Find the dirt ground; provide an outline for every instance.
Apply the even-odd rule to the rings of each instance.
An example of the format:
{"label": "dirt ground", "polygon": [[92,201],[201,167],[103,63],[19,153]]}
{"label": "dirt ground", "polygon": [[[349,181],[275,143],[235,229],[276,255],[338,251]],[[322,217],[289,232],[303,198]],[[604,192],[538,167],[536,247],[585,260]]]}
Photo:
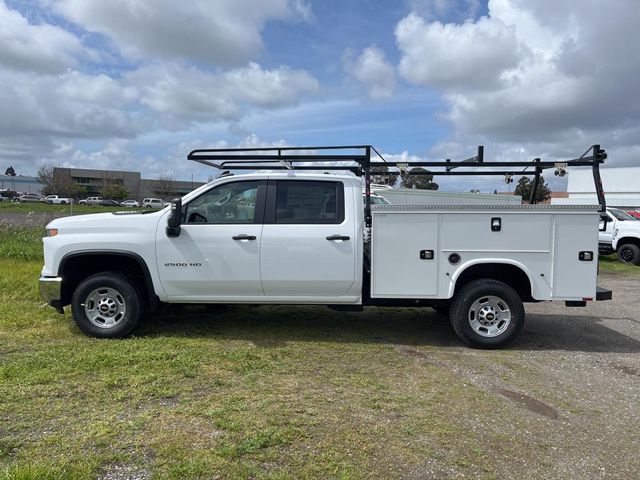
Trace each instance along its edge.
{"label": "dirt ground", "polygon": [[[587,308],[567,308],[561,303],[526,304],[527,322],[521,335],[514,345],[494,356],[489,352],[459,348],[439,348],[436,355],[424,354],[418,349],[401,346],[396,349],[421,361],[432,362],[445,368],[450,368],[473,384],[494,393],[496,402],[507,402],[521,412],[520,418],[525,420],[525,433],[530,437],[533,450],[543,450],[528,459],[498,459],[499,463],[509,464],[515,477],[529,473],[534,478],[640,478],[640,337],[640,276],[600,275],[599,285],[614,291],[613,301],[590,303]],[[494,420],[489,418],[469,422],[469,428],[476,431]],[[509,442],[509,434],[517,434],[515,425],[512,432],[506,432],[505,442]],[[500,476],[508,474],[508,469],[502,471]],[[452,343],[458,343],[454,337],[450,337]]]}

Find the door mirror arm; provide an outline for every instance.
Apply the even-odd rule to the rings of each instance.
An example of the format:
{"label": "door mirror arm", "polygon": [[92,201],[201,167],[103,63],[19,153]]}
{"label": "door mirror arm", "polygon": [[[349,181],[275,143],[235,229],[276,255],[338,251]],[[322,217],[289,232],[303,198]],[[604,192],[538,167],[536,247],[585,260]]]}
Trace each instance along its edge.
{"label": "door mirror arm", "polygon": [[182,200],[179,198],[177,198],[172,201],[171,206],[171,211],[169,216],[167,220],[166,235],[169,237],[178,237],[181,231],[182,215]]}

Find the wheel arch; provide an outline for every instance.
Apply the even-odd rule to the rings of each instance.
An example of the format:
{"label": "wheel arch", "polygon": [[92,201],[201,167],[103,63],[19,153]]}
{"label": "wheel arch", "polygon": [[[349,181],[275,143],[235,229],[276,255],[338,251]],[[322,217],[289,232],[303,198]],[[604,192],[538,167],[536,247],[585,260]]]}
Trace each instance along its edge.
{"label": "wheel arch", "polygon": [[145,295],[145,301],[149,307],[154,308],[159,301],[154,289],[152,277],[148,266],[141,256],[133,252],[116,250],[85,250],[66,254],[61,260],[58,269],[58,274],[62,279],[61,301],[62,305],[69,305],[74,291],[81,281],[94,274],[104,271],[121,271],[132,275],[135,280],[144,282],[142,291]]}
{"label": "wheel arch", "polygon": [[470,261],[457,270],[453,276],[449,288],[449,298],[451,298],[465,285],[474,280],[485,278],[500,281],[512,287],[519,294],[523,301],[532,301],[536,297],[530,271],[521,263],[513,260],[503,259],[477,259],[479,260]]}
{"label": "wheel arch", "polygon": [[625,236],[618,239],[617,238],[616,247],[616,251],[621,247],[626,244],[634,244],[639,247],[640,247],[640,238],[631,236]]}

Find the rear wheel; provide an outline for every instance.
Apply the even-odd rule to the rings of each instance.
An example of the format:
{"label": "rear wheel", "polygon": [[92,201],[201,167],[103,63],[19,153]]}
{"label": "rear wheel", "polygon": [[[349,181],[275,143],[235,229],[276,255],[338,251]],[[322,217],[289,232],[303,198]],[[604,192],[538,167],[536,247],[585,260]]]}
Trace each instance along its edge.
{"label": "rear wheel", "polygon": [[628,243],[618,247],[617,252],[618,259],[623,263],[629,263],[637,265],[640,265],[640,247],[634,244]]}
{"label": "rear wheel", "polygon": [[104,272],[89,277],[81,282],[76,289],[72,297],[72,309],[74,321],[83,332],[91,336],[101,338],[120,338],[128,336],[138,324],[143,314],[143,302],[140,294],[129,277],[119,272]]}
{"label": "rear wheel", "polygon": [[524,325],[525,312],[521,298],[513,288],[501,282],[490,279],[479,279],[471,282],[462,287],[451,302],[450,319],[453,329],[462,341],[471,346],[483,348],[498,348],[506,345],[515,339]]}

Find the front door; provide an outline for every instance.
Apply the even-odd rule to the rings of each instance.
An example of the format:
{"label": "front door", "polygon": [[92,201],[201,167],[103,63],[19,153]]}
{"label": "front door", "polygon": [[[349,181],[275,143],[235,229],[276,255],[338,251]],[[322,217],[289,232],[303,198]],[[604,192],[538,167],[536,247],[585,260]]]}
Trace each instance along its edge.
{"label": "front door", "polygon": [[344,182],[338,181],[285,180],[271,181],[269,185],[265,215],[265,223],[262,234],[261,263],[261,277],[265,295],[281,297],[340,297],[347,293],[355,281],[355,253],[360,239],[356,238],[355,220],[353,216],[353,198],[348,198],[345,206]]}
{"label": "front door", "polygon": [[261,284],[259,263],[266,182],[237,180],[219,184],[183,205],[184,215],[180,236],[176,237],[167,237],[161,223],[157,236],[157,263],[163,287],[170,300],[197,301],[221,301],[246,300],[264,295]]}

